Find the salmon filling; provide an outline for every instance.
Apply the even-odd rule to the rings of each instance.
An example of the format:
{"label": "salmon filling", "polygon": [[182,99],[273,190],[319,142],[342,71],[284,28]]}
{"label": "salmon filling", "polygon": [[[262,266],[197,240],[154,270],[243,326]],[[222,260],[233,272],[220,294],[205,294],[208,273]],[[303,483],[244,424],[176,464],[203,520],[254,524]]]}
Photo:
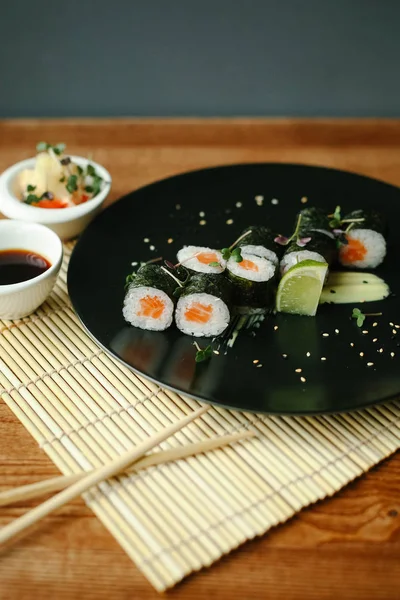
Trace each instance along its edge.
{"label": "salmon filling", "polygon": [[213,309],[212,305],[205,305],[198,302],[195,302],[189,306],[186,310],[184,315],[186,319],[191,322],[202,323],[207,323],[212,315]]}
{"label": "salmon filling", "polygon": [[144,298],[140,298],[140,310],[137,314],[140,316],[149,317],[155,319],[159,319],[163,313],[165,306],[164,302],[159,297],[155,296],[145,296]]}
{"label": "salmon filling", "polygon": [[258,272],[259,270],[258,266],[252,261],[247,259],[243,259],[239,264],[242,268],[249,271]]}
{"label": "salmon filling", "polygon": [[362,261],[366,258],[367,250],[363,243],[360,240],[347,237],[348,244],[342,246],[340,253],[343,260],[349,263],[358,261]]}
{"label": "salmon filling", "polygon": [[212,262],[219,262],[219,259],[216,253],[210,252],[202,252],[197,255],[197,260],[201,263],[207,265]]}

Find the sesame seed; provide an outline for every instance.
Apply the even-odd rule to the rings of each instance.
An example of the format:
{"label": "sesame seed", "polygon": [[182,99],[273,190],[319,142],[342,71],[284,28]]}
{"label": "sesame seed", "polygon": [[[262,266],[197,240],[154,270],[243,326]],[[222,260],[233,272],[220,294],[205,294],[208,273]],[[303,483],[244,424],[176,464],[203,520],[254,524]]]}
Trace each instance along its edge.
{"label": "sesame seed", "polygon": [[217,355],[219,355],[220,354],[218,350],[213,350],[213,353]]}
{"label": "sesame seed", "polygon": [[375,321],[372,326],[375,327],[378,325],[377,321],[376,323]]}
{"label": "sesame seed", "polygon": [[206,214],[202,211],[200,211],[199,214],[199,216],[203,218],[205,215]]}
{"label": "sesame seed", "polygon": [[279,200],[275,198],[274,197],[271,201],[271,204],[276,205],[279,203]]}
{"label": "sesame seed", "polygon": [[253,361],[254,365],[255,364],[259,363],[259,361],[260,360],[256,359],[254,360]]}
{"label": "sesame seed", "polygon": [[368,330],[364,330],[363,329],[362,334],[368,334]]}
{"label": "sesame seed", "polygon": [[389,325],[392,327],[394,327],[394,323],[390,322],[389,321]]}
{"label": "sesame seed", "polygon": [[351,347],[354,347],[354,343],[352,341],[350,344]]}
{"label": "sesame seed", "polygon": [[278,331],[278,327],[276,324],[274,327],[275,332],[277,329]]}
{"label": "sesame seed", "polygon": [[359,353],[360,357],[363,357],[365,355],[363,354],[365,353],[361,352]]}
{"label": "sesame seed", "polygon": [[308,351],[306,354],[307,357],[310,357],[311,355],[310,351],[309,353]]}
{"label": "sesame seed", "polygon": [[335,329],[335,333],[338,334],[339,334],[339,329]]}
{"label": "sesame seed", "polygon": [[242,202],[236,202],[236,207],[238,208],[242,207]]}
{"label": "sesame seed", "polygon": [[378,350],[379,353],[383,353],[383,348],[381,348],[379,349]]}
{"label": "sesame seed", "polygon": [[368,362],[367,365],[369,367],[373,366],[375,364],[372,362]]}
{"label": "sesame seed", "polygon": [[176,204],[175,206],[176,210],[180,210],[181,206],[180,204]]}
{"label": "sesame seed", "polygon": [[395,354],[394,352],[391,352],[390,355],[392,358],[396,355]]}
{"label": "sesame seed", "polygon": [[154,245],[150,245],[149,249],[152,251],[156,250],[155,249],[155,246]]}
{"label": "sesame seed", "polygon": [[255,195],[255,200],[258,206],[262,206],[263,205],[264,197],[261,195],[257,195],[256,197]]}
{"label": "sesame seed", "polygon": [[132,261],[131,266],[137,266],[138,264],[138,262],[133,262]]}
{"label": "sesame seed", "polygon": [[303,377],[300,377],[301,382],[304,382],[302,383],[306,382],[306,378],[302,376]]}
{"label": "sesame seed", "polygon": [[258,364],[257,367],[258,368],[262,367],[263,365],[262,364]]}
{"label": "sesame seed", "polygon": [[301,199],[301,203],[303,204],[307,203],[308,199],[306,196],[303,196]]}
{"label": "sesame seed", "polygon": [[392,332],[395,336],[397,334],[397,330],[395,329],[393,329]]}
{"label": "sesame seed", "polygon": [[322,333],[322,336],[325,337],[329,337],[329,333]]}
{"label": "sesame seed", "polygon": [[173,238],[170,238],[167,240],[168,244],[174,243],[173,242]]}
{"label": "sesame seed", "polygon": [[301,373],[302,371],[302,369],[300,368],[296,369],[295,370],[296,373]]}
{"label": "sesame seed", "polygon": [[230,225],[233,224],[234,220],[233,222],[233,219],[228,219],[226,222],[226,224]]}
{"label": "sesame seed", "polygon": [[288,355],[286,354],[282,354],[282,356],[285,360],[286,359]]}
{"label": "sesame seed", "polygon": [[321,361],[326,361],[327,360],[326,357],[321,357]]}
{"label": "sesame seed", "polygon": [[396,324],[395,327],[397,329],[399,329],[400,327],[400,325]]}
{"label": "sesame seed", "polygon": [[149,243],[150,241],[150,239],[149,238],[145,238],[143,239],[144,243]]}
{"label": "sesame seed", "polygon": [[378,338],[374,338],[373,341],[374,343],[378,341]]}
{"label": "sesame seed", "polygon": [[206,221],[204,220],[200,220],[199,224],[201,225],[205,225],[206,223]]}

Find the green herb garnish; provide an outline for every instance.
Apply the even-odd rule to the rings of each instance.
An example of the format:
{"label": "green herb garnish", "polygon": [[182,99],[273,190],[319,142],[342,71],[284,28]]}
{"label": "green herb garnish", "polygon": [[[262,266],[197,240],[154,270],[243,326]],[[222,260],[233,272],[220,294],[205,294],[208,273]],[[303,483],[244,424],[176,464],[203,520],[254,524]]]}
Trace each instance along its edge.
{"label": "green herb garnish", "polygon": [[88,164],[86,170],[87,175],[90,176],[96,176],[96,172],[94,166],[90,164]]}
{"label": "green herb garnish", "polygon": [[82,175],[83,173],[83,168],[78,165],[77,166],[77,170],[79,175]]}
{"label": "green herb garnish", "polygon": [[359,327],[362,327],[363,324],[365,319],[365,314],[361,312],[361,310],[357,308],[354,308],[352,314],[352,318],[355,318],[357,323],[358,328]]}
{"label": "green herb garnish", "polygon": [[211,358],[212,353],[212,349],[210,345],[203,349],[199,346],[197,342],[193,342],[193,344],[196,348],[197,351],[195,357],[195,361],[196,363],[203,362]]}
{"label": "green herb garnish", "polygon": [[24,201],[25,203],[30,204],[38,203],[39,202],[41,198],[40,198],[36,195],[32,194],[28,194],[28,195]]}
{"label": "green herb garnish", "polygon": [[87,193],[92,193],[93,191],[93,187],[88,185],[89,186],[87,186],[84,188]]}
{"label": "green herb garnish", "polygon": [[67,191],[71,193],[71,194],[77,190],[78,188],[77,182],[78,176],[76,175],[70,175],[68,178],[68,180],[66,186]]}
{"label": "green herb garnish", "polygon": [[341,228],[340,227],[342,223],[341,214],[341,206],[337,205],[333,214],[328,216],[333,218],[329,221],[329,226],[333,229]]}
{"label": "green herb garnish", "polygon": [[66,147],[64,143],[59,143],[53,146],[50,144],[46,142],[39,142],[36,147],[37,152],[44,152],[50,150],[48,149],[52,149],[54,153],[58,156],[62,154],[64,152],[65,148]]}
{"label": "green herb garnish", "polygon": [[27,190],[28,192],[32,192],[35,191],[37,186],[33,186],[29,184],[27,186]]}
{"label": "green herb garnish", "polygon": [[356,318],[357,325],[358,327],[362,327],[366,317],[377,316],[382,316],[382,313],[363,313],[360,309],[356,308],[354,308],[352,314],[352,318]]}
{"label": "green herb garnish", "polygon": [[132,273],[128,275],[127,276],[125,280],[125,289],[133,282],[136,277],[136,273]]}
{"label": "green herb garnish", "polygon": [[38,152],[42,152],[47,151],[50,146],[48,143],[44,142],[39,142],[36,147],[36,149]]}
{"label": "green herb garnish", "polygon": [[[232,257],[235,261],[239,263],[243,261],[243,257],[242,256],[240,247],[235,247],[240,241],[250,233],[250,231],[247,231],[238,238],[231,246],[221,249],[222,258],[227,261]],[[211,262],[208,266],[221,266],[218,262]]]}

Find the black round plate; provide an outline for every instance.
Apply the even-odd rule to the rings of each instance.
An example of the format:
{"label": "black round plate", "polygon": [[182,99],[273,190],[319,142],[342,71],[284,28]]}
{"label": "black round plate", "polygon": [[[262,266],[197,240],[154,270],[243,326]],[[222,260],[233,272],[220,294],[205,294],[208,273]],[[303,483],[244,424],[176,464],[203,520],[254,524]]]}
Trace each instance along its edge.
{"label": "black round plate", "polygon": [[[382,182],[351,173],[318,167],[278,164],[249,164],[213,168],[179,175],[132,192],[103,212],[93,221],[80,238],[71,257],[68,275],[69,292],[76,312],[89,333],[102,347],[135,371],[167,387],[198,399],[236,409],[279,414],[312,414],[356,409],[394,397],[400,392],[399,347],[400,335],[394,326],[400,321],[398,260],[399,256],[400,190]],[[125,276],[132,271],[132,261],[145,261],[158,256],[174,261],[179,248],[186,244],[220,247],[230,245],[246,225],[272,223],[280,232],[290,232],[304,196],[308,198],[307,206],[314,205],[331,209],[338,203],[346,210],[375,207],[386,214],[390,226],[388,256],[377,272],[390,286],[393,295],[383,301],[358,306],[367,312],[383,312],[381,317],[367,318],[361,330],[351,317],[353,305],[323,305],[315,318],[287,315],[268,316],[258,330],[241,332],[227,354],[213,355],[210,361],[196,364],[193,339],[180,333],[174,325],[164,332],[148,332],[126,325],[122,316]],[[265,197],[261,207],[255,200],[256,195]],[[209,342],[199,339],[203,347]]]}

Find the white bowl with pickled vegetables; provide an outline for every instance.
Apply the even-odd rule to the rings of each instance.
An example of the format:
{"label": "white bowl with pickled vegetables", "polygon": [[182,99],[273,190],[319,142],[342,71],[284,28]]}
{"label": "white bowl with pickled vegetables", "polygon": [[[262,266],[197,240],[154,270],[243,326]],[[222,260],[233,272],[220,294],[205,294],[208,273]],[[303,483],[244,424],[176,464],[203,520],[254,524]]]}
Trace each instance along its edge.
{"label": "white bowl with pickled vegetables", "polygon": [[87,158],[65,154],[64,143],[53,146],[41,141],[37,146],[37,156],[14,164],[0,175],[0,211],[7,217],[46,225],[65,240],[77,236],[89,223],[100,209],[109,193],[111,186],[111,176],[103,166]]}

